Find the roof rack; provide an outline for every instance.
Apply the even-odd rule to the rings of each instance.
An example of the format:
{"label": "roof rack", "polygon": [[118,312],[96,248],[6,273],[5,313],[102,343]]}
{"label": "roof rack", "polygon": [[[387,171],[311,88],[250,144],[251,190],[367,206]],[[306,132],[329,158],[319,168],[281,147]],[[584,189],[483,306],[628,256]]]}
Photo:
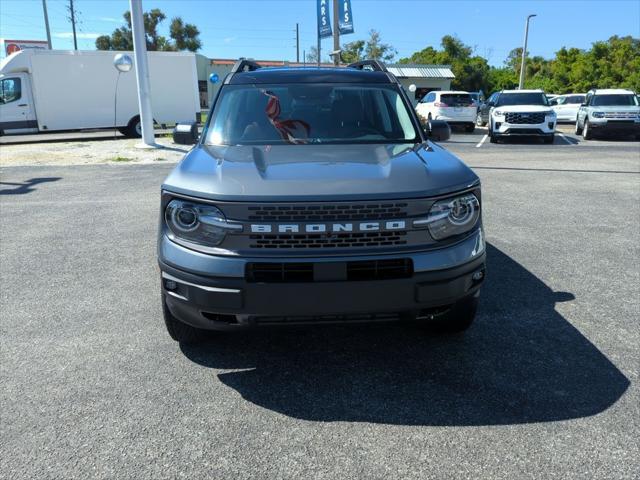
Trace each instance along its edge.
{"label": "roof rack", "polygon": [[231,70],[231,74],[248,71],[254,71],[258,69],[263,68],[257,62],[243,58],[240,58],[234,65]]}
{"label": "roof rack", "polygon": [[368,70],[377,71],[388,72],[387,68],[383,62],[376,60],[364,60],[347,65],[347,68],[353,68],[361,70]]}

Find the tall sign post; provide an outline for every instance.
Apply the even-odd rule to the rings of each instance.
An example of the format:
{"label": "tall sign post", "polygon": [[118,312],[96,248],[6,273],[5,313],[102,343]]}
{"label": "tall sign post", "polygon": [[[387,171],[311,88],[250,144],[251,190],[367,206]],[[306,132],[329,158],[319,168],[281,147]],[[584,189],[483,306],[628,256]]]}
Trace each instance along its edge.
{"label": "tall sign post", "polygon": [[333,0],[333,20],[334,24],[333,39],[333,50],[332,54],[335,67],[339,66],[340,62],[340,42],[339,19],[339,0]]}
{"label": "tall sign post", "polygon": [[151,106],[149,72],[148,66],[146,42],[143,17],[143,13],[141,0],[130,0],[131,18],[135,60],[135,67],[138,90],[139,109],[140,115],[141,132],[143,140],[141,147],[157,147],[154,136],[152,107]]}

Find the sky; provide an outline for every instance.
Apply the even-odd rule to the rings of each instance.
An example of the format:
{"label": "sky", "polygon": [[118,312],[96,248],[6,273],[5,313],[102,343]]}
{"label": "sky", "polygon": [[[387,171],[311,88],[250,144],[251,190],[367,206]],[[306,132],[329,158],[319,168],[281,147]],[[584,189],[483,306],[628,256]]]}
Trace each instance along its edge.
{"label": "sky", "polygon": [[[342,43],[367,38],[369,29],[380,31],[383,42],[393,45],[398,51],[397,60],[429,46],[438,47],[443,35],[455,35],[495,66],[501,66],[510,50],[522,44],[525,19],[528,14],[538,14],[531,22],[528,49],[530,54],[551,58],[561,46],[588,49],[593,41],[604,40],[613,35],[640,37],[640,0],[584,0],[580,1],[526,0],[481,1],[375,0],[352,0],[355,33],[341,37]],[[316,0],[143,0],[143,9],[160,8],[168,17],[158,30],[167,37],[170,18],[177,16],[199,28],[203,45],[201,53],[211,58],[233,58],[244,57],[273,60],[296,60],[295,25],[299,22],[300,36],[300,58],[316,41]],[[98,35],[109,34],[123,23],[121,14],[129,8],[128,0],[74,0],[75,8],[79,13],[78,36],[78,49],[95,49],[94,40]],[[23,40],[46,40],[41,0],[0,0],[0,37]],[[47,0],[53,49],[73,49],[73,42],[67,8],[68,0]],[[322,41],[323,53],[333,49],[332,38]]]}

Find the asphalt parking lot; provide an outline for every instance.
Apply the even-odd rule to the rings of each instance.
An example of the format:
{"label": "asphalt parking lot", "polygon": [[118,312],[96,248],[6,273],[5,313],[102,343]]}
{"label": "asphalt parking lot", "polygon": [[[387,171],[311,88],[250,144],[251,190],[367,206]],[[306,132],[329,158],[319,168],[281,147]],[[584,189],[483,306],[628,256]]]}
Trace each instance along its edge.
{"label": "asphalt parking lot", "polygon": [[539,478],[632,479],[640,476],[640,392],[638,388],[640,359],[640,142],[616,140],[583,141],[569,132],[556,138],[555,145],[516,141],[495,145],[483,140],[481,128],[473,134],[456,134],[444,145],[472,166],[482,179],[485,230],[488,244],[488,277],[475,325],[463,336],[430,336],[403,325],[320,327],[226,335],[200,347],[179,346],[166,335],[161,316],[155,242],[160,184],[171,164],[14,167],[0,168],[0,293],[1,309],[0,470],[2,478],[435,478]]}

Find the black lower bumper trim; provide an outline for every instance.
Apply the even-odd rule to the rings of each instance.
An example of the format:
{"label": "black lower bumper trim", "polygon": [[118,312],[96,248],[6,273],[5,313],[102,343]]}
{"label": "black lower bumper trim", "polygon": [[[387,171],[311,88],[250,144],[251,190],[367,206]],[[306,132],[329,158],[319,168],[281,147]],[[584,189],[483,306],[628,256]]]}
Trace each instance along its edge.
{"label": "black lower bumper trim", "polygon": [[[474,279],[474,274],[484,270],[485,255],[483,254],[467,264],[447,270],[417,273],[407,278],[367,281],[334,281],[291,283],[253,283],[240,279],[209,278],[186,273],[160,263],[164,278],[162,284],[163,292],[167,305],[174,316],[184,322],[199,328],[228,330],[246,326],[261,317],[261,323],[268,323],[266,317],[321,319],[330,317],[351,319],[355,316],[376,314],[388,316],[400,312],[418,311],[430,308],[450,305],[478,290],[484,278]],[[171,284],[166,284],[169,277],[173,279]]]}

